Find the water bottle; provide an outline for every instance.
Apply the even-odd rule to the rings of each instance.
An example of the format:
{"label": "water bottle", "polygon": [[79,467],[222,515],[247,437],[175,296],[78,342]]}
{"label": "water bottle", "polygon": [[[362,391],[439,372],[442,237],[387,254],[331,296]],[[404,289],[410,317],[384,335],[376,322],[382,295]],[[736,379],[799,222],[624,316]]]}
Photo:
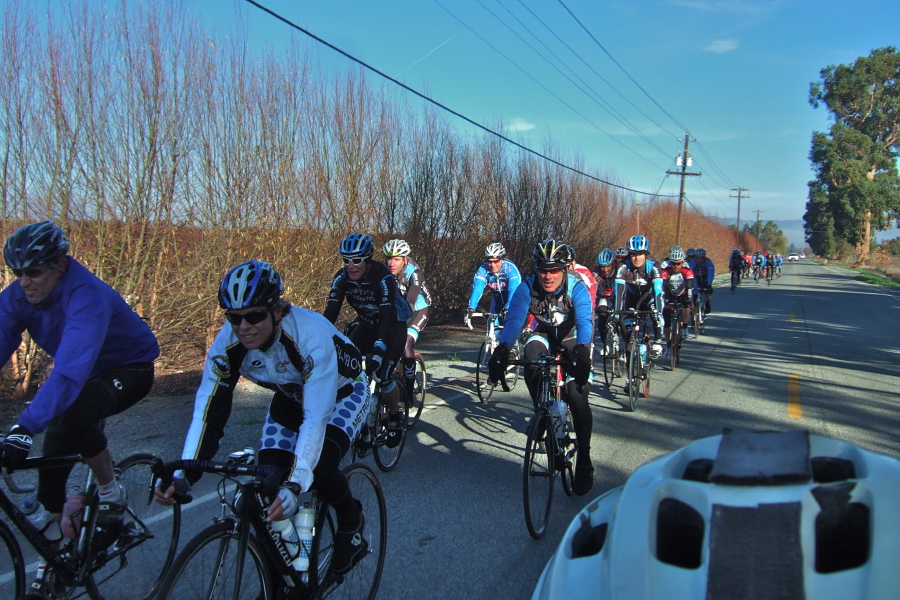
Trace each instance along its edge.
{"label": "water bottle", "polygon": [[22,511],[36,529],[43,534],[46,539],[50,542],[59,542],[62,538],[62,534],[59,522],[46,510],[40,502],[33,498],[26,498],[23,502],[21,507]]}
{"label": "water bottle", "polygon": [[63,509],[61,523],[62,534],[64,538],[72,539],[76,538],[80,529],[82,518],[85,495],[81,493],[69,495]]}
{"label": "water bottle", "polygon": [[299,537],[292,521],[289,517],[281,520],[271,522],[270,525],[273,531],[277,532],[280,536],[283,545],[287,554],[286,561],[290,563],[293,568],[299,571],[308,569],[308,558],[304,562],[300,560],[300,552]]}
{"label": "water bottle", "polygon": [[307,571],[309,567],[309,550],[311,549],[315,520],[315,509],[311,502],[305,502],[294,516],[293,521],[299,540],[299,555],[292,564],[296,570],[303,572]]}
{"label": "water bottle", "polygon": [[642,364],[646,365],[648,362],[648,351],[646,343],[641,343],[639,347],[640,351],[641,358]]}
{"label": "water bottle", "polygon": [[557,438],[562,439],[565,434],[565,426],[567,419],[567,412],[568,410],[567,403],[562,401],[556,401],[552,409],[553,422]]}

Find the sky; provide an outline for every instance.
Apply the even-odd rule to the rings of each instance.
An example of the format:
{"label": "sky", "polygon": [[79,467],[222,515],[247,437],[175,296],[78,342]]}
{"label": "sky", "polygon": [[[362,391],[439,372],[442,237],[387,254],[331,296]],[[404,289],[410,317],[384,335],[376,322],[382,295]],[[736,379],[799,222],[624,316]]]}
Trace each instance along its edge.
{"label": "sky", "polygon": [[[689,133],[690,171],[702,173],[686,180],[686,200],[710,216],[737,219],[737,188],[743,188],[740,221],[802,219],[807,198],[807,182],[813,177],[808,158],[812,131],[826,131],[830,124],[826,110],[809,105],[809,86],[828,65],[849,64],[877,48],[900,44],[900,2],[893,0],[654,0],[256,0],[264,6],[350,54],[459,113],[542,153],[551,145],[565,163],[634,190],[678,197],[680,177],[669,175]],[[195,0],[188,5],[203,26],[222,31],[241,21],[252,50],[280,50],[294,37],[327,69],[339,72],[355,67],[352,61],[242,0]],[[477,129],[449,113],[447,119],[463,134]],[[405,91],[412,107],[426,103]],[[371,80],[396,85],[371,73]],[[648,195],[634,194],[636,201],[648,201]]]}

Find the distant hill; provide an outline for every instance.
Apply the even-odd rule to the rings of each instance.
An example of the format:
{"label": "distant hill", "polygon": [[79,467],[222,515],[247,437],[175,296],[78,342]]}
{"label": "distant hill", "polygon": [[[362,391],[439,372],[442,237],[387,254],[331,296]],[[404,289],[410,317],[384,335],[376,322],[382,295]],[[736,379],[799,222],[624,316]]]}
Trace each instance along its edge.
{"label": "distant hill", "polygon": [[[792,244],[799,248],[803,248],[806,246],[803,219],[795,219],[791,220],[776,220],[775,222],[787,238],[789,245]],[[876,240],[881,241],[900,237],[900,229],[890,229],[876,233]],[[717,217],[712,218],[726,225],[734,225],[734,219],[729,219]],[[742,228],[746,223],[746,221],[742,221]]]}

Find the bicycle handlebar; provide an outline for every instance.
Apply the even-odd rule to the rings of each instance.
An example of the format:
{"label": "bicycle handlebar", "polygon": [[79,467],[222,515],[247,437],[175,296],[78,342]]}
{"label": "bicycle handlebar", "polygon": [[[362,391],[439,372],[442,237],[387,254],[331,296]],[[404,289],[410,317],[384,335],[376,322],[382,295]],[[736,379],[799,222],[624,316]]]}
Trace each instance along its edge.
{"label": "bicycle handlebar", "polygon": [[283,469],[270,465],[251,465],[232,463],[224,463],[212,461],[191,459],[181,459],[164,463],[161,459],[157,458],[152,466],[152,472],[160,481],[161,487],[165,488],[172,483],[174,472],[180,470],[187,472],[212,473],[224,476],[239,475],[247,475],[260,480],[262,492],[267,495],[274,495],[277,491],[285,474]]}

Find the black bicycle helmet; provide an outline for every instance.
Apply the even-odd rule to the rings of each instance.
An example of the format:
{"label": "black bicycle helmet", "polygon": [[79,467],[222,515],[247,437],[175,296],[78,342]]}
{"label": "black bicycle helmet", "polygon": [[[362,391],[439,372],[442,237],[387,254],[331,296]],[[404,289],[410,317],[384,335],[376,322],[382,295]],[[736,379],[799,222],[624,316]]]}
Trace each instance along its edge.
{"label": "black bicycle helmet", "polygon": [[567,260],[570,254],[570,247],[562,241],[551,239],[547,239],[537,244],[533,252],[533,258],[536,268],[565,268],[567,264]]}
{"label": "black bicycle helmet", "polygon": [[218,296],[219,303],[222,308],[228,310],[234,310],[247,308],[255,306],[264,306],[271,309],[279,301],[284,290],[282,279],[270,264],[264,261],[251,260],[240,264],[230,270],[223,279],[220,285]]}
{"label": "black bicycle helmet", "polygon": [[20,270],[39,265],[54,263],[67,254],[69,247],[69,243],[61,227],[54,225],[52,221],[43,221],[36,223],[23,225],[10,235],[4,247],[4,259],[10,269]]}

